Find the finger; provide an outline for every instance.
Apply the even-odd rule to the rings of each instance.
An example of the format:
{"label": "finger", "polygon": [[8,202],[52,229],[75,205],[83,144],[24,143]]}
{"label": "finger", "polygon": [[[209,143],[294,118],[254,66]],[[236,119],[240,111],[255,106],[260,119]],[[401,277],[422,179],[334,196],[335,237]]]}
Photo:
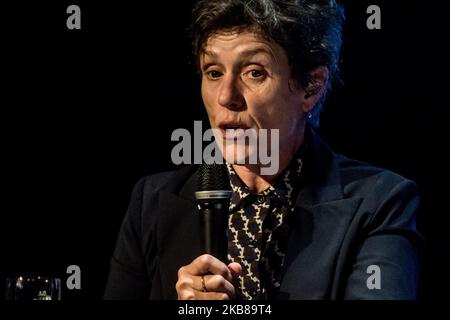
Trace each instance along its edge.
{"label": "finger", "polygon": [[239,277],[242,271],[242,268],[240,264],[238,263],[233,262],[228,265],[228,267],[233,277],[232,285],[233,283],[235,290],[235,295],[231,298],[234,299],[240,299],[242,294],[239,288],[240,288],[240,281]]}
{"label": "finger", "polygon": [[241,274],[242,270],[242,268],[240,264],[235,262],[233,262],[228,265],[228,269],[229,269],[233,277],[233,279],[236,279]]}
{"label": "finger", "polygon": [[191,288],[185,288],[183,289],[177,290],[177,299],[180,300],[230,300],[230,296],[227,293],[223,292],[207,292],[197,291]]}
{"label": "finger", "polygon": [[204,280],[206,289],[207,291],[216,292],[222,292],[227,294],[230,298],[234,298],[236,296],[236,292],[235,288],[232,283],[231,283],[221,276],[219,275],[206,275],[208,276],[204,276]]}
{"label": "finger", "polygon": [[195,296],[195,300],[230,300],[230,298],[228,294],[227,293],[219,292],[196,292]]}
{"label": "finger", "polygon": [[230,271],[224,263],[213,256],[205,254],[198,257],[191,263],[185,267],[185,271],[193,275],[201,275],[209,273],[221,275],[226,279],[231,282],[232,280],[232,276]]}
{"label": "finger", "polygon": [[200,288],[195,282],[194,277],[188,274],[183,274],[182,268],[180,268],[179,272],[178,281],[177,281],[175,286],[176,290],[179,294],[179,296],[181,292],[187,291],[191,291],[195,290],[202,291],[202,286],[200,282]]}
{"label": "finger", "polygon": [[203,277],[205,282],[205,287],[207,291],[203,291],[202,276],[186,276],[179,280],[176,285],[176,289],[179,300],[228,300],[236,296],[235,289],[232,284],[227,281],[220,275],[209,275]]}

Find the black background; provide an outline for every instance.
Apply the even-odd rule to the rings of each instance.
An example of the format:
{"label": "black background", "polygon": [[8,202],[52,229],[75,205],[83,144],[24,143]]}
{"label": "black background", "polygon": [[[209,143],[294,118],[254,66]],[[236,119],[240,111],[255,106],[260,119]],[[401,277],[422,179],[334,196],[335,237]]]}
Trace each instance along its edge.
{"label": "black background", "polygon": [[[30,273],[61,276],[64,280],[67,265],[80,265],[82,273],[82,290],[63,292],[65,299],[100,299],[108,271],[110,257],[121,221],[126,209],[132,187],[140,177],[155,172],[175,168],[170,159],[170,151],[175,144],[170,141],[171,132],[177,128],[193,129],[193,120],[206,120],[199,93],[199,79],[189,56],[190,49],[186,31],[193,1],[33,1],[2,5],[0,13],[2,63],[1,67],[0,126],[1,133],[0,280],[8,276]],[[347,20],[341,66],[344,82],[332,92],[325,107],[319,132],[335,151],[395,171],[417,182],[422,196],[422,209],[418,218],[419,229],[426,239],[421,280],[420,298],[428,300],[443,299],[450,285],[448,274],[449,244],[448,174],[446,154],[449,150],[448,79],[450,54],[448,49],[449,35],[444,1],[345,1]],[[81,7],[82,30],[66,30],[66,7],[75,3]],[[382,14],[382,30],[366,29],[366,8],[371,4],[379,4]]]}

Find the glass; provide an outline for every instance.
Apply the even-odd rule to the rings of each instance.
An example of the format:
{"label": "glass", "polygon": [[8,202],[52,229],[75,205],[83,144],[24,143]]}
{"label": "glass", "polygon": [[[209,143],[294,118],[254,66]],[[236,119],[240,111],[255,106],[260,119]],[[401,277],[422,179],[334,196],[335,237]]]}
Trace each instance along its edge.
{"label": "glass", "polygon": [[24,276],[6,278],[5,299],[9,300],[61,300],[61,279],[52,277],[32,276],[28,277]]}

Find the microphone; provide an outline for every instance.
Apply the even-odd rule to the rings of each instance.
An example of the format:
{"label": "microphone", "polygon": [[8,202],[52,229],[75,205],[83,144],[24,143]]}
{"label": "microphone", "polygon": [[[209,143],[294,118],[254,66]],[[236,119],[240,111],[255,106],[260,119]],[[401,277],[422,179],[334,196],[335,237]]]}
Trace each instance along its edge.
{"label": "microphone", "polygon": [[202,231],[203,243],[203,248],[204,252],[213,256],[227,264],[228,244],[227,235],[230,198],[232,193],[227,170],[225,165],[215,164],[202,164],[199,169],[198,174],[198,190],[195,194],[199,210],[200,218],[200,226]]}

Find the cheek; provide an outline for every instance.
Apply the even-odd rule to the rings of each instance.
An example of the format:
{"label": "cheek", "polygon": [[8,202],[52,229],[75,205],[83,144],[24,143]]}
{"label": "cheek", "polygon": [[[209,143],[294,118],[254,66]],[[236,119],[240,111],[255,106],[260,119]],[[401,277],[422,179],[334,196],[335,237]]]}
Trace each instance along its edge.
{"label": "cheek", "polygon": [[209,111],[213,105],[212,100],[212,96],[211,89],[206,87],[202,82],[201,89],[201,94],[204,105],[207,111],[209,112]]}
{"label": "cheek", "polygon": [[259,122],[262,127],[271,128],[278,128],[290,117],[289,112],[293,111],[289,109],[289,104],[291,103],[289,95],[277,84],[277,85],[268,86],[252,93],[246,96],[249,108],[249,112],[253,118],[254,118]]}
{"label": "cheek", "polygon": [[212,88],[205,86],[202,82],[201,89],[201,94],[204,106],[208,115],[211,124],[215,123],[214,122],[214,119],[217,112],[214,101],[215,97],[214,90],[213,92]]}
{"label": "cheek", "polygon": [[274,129],[280,129],[280,134],[283,136],[290,136],[294,130],[297,130],[300,117],[301,119],[301,103],[293,93],[288,90],[281,90],[281,88],[275,88],[276,90],[265,91],[265,93],[253,96],[252,103],[253,107],[251,111],[251,116],[257,121],[261,128]]}

